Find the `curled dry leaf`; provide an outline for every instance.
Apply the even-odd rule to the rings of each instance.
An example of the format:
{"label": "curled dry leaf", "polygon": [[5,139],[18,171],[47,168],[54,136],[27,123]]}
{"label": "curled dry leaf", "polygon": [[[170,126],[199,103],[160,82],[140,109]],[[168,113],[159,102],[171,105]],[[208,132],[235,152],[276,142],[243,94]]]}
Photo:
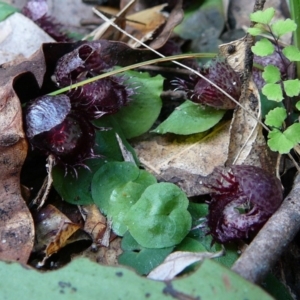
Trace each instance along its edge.
{"label": "curled dry leaf", "polygon": [[20,182],[20,173],[22,166],[27,154],[27,144],[22,126],[22,112],[19,100],[13,88],[13,84],[14,78],[0,71],[0,150],[1,154],[0,163],[0,179],[1,183],[0,192],[0,212],[0,234],[1,238],[0,243],[0,260],[15,260],[26,264],[33,246],[34,232],[33,220],[30,213],[21,195]]}
{"label": "curled dry leaf", "polygon": [[195,252],[189,252],[179,251],[171,253],[164,261],[164,262],[149,273],[147,277],[151,279],[158,280],[165,280],[163,281],[171,280],[177,275],[181,272],[187,267],[196,262],[202,261],[208,258],[215,258],[224,255],[224,251],[222,250],[216,253],[204,252],[197,253]]}
{"label": "curled dry leaf", "polygon": [[45,255],[43,262],[49,257],[53,254],[57,252],[62,248],[68,243],[68,239],[79,229],[80,229],[80,225],[74,223],[62,213],[52,205],[48,205],[43,208],[37,213],[35,218],[36,226],[36,243],[34,247],[34,252],[44,251]]}

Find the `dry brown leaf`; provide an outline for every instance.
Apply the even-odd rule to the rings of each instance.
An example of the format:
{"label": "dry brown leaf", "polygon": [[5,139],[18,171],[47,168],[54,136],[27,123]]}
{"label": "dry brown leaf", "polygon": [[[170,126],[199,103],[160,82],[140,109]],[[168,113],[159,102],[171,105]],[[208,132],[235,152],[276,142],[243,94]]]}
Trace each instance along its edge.
{"label": "dry brown leaf", "polygon": [[28,208],[21,195],[20,182],[20,171],[27,154],[27,145],[22,126],[22,118],[21,107],[16,95],[11,88],[13,78],[12,78],[4,85],[0,85],[0,126],[1,130],[0,135],[0,151],[1,155],[0,162],[0,183],[1,181],[0,194],[1,201],[0,208],[1,213],[0,216],[0,259],[18,261],[23,263],[27,263],[30,254],[32,250],[34,239],[34,227],[32,218]]}
{"label": "dry brown leaf", "polygon": [[100,240],[101,240],[105,231],[106,227],[106,219],[99,210],[97,206],[95,204],[91,205],[88,205],[81,207],[82,212],[83,210],[83,214],[85,217],[84,230],[91,235],[94,242],[96,243]]}
{"label": "dry brown leaf", "polygon": [[0,208],[0,233],[1,237],[0,242],[0,260],[13,260],[26,263],[32,250],[34,239],[34,227],[32,218],[26,204],[21,195],[20,180],[20,173],[22,166],[27,154],[27,144],[22,123],[22,109],[18,98],[13,88],[14,77],[6,73],[2,70],[0,73],[0,149],[1,156],[0,161],[0,183],[1,181],[0,194],[1,201]]}
{"label": "dry brown leaf", "polygon": [[174,7],[169,16],[167,19],[166,23],[163,28],[160,34],[150,43],[150,47],[154,49],[157,49],[163,46],[169,38],[175,27],[179,24],[180,24],[184,17],[184,11],[183,13],[181,2],[180,4],[180,0],[175,7]]}
{"label": "dry brown leaf", "polygon": [[[120,40],[122,34],[121,32],[116,30],[110,23],[106,22],[102,24],[97,28],[85,37],[84,39],[87,39],[91,37],[95,40],[103,39],[116,40]],[[122,29],[124,29],[126,24],[126,15],[128,11],[132,6],[135,2],[132,0],[120,11],[118,12],[115,11],[101,6],[96,8],[102,12],[106,12],[114,15],[115,12],[115,16],[110,19],[111,21],[117,25]]]}
{"label": "dry brown leaf", "polygon": [[57,233],[52,241],[50,242],[45,251],[46,255],[46,257],[50,257],[53,254],[57,252],[66,245],[69,238],[79,229],[80,229],[80,225],[69,222],[65,222],[63,223],[62,223]]}
{"label": "dry brown leaf", "polygon": [[[228,165],[237,164],[244,164],[251,151],[252,147],[256,140],[257,136],[261,130],[261,126],[256,119],[253,118],[248,112],[254,115],[258,119],[260,119],[260,100],[258,91],[253,81],[250,81],[249,88],[249,98],[245,99],[246,100],[240,99],[244,102],[239,102],[245,107],[243,108],[239,107],[235,110],[231,125],[230,131],[231,135],[231,139],[230,143],[227,163]],[[257,165],[257,162],[252,165]]]}
{"label": "dry brown leaf", "polygon": [[162,280],[166,281],[174,279],[174,277],[184,270],[187,267],[196,262],[199,262],[205,259],[210,258],[215,258],[224,255],[224,250],[215,253],[207,252],[188,252],[180,251],[174,252],[167,256],[163,263],[161,264],[150,272],[147,277],[148,278],[156,280]]}
{"label": "dry brown leaf", "polygon": [[[199,189],[195,187],[195,176],[189,177],[187,174],[196,175],[196,178],[205,177],[211,173],[216,166],[224,165],[227,159],[229,139],[229,122],[217,125],[211,133],[203,138],[203,134],[201,133],[188,136],[182,136],[166,135],[162,136],[156,135],[144,136],[133,143],[134,147],[141,162],[147,169],[155,175],[176,183],[183,181],[185,182],[179,186],[190,196],[200,194],[202,189],[204,194],[208,191],[203,187]],[[171,179],[175,175],[174,170],[177,170],[175,179]],[[191,178],[191,182],[186,181]]]}
{"label": "dry brown leaf", "polygon": [[[240,165],[242,164],[258,166],[270,172],[274,172],[274,164],[271,159],[269,151],[262,132],[262,125],[257,121],[261,121],[261,105],[259,92],[251,77],[250,77],[248,88],[244,97],[242,95],[239,101],[243,107],[238,106],[234,113],[230,129],[230,141],[228,155],[228,160],[226,161],[226,165],[230,165],[235,164]],[[227,61],[234,70],[241,74],[244,70],[246,43],[246,39],[244,38],[219,46],[220,54],[226,57]],[[234,47],[235,51],[230,51],[231,48]]]}
{"label": "dry brown leaf", "polygon": [[[57,21],[62,24],[66,32],[86,32],[90,29],[83,30],[85,29],[81,26],[81,22],[83,18],[90,19],[88,18],[93,18],[93,13],[91,9],[91,5],[88,4],[81,0],[63,0],[65,1],[57,0],[47,0],[48,5],[49,9],[49,14],[54,17]],[[12,1],[16,3],[16,0]]]}
{"label": "dry brown leaf", "polygon": [[[126,5],[116,16],[110,19],[111,22],[116,24],[119,28],[124,30],[142,42],[144,42],[152,38],[153,33],[162,25],[166,22],[167,18],[161,11],[167,4],[160,5],[126,16],[127,11],[128,11],[133,3],[131,2]],[[122,41],[126,43],[133,48],[139,47],[141,44],[132,39],[125,35],[121,39],[119,30],[113,28],[109,22],[105,22],[96,30],[87,36],[85,39],[90,36],[94,36],[93,39],[95,40],[101,38],[107,38],[108,33],[111,39]],[[96,14],[103,18],[105,18],[101,14],[94,10]]]}
{"label": "dry brown leaf", "polygon": [[36,242],[34,246],[34,252],[38,252],[42,251],[45,253],[45,257],[44,261],[53,254],[57,252],[66,245],[68,240],[76,231],[80,229],[80,225],[73,223],[65,215],[52,205],[48,205],[37,212],[35,217],[36,229]]}
{"label": "dry brown leaf", "polygon": [[[126,31],[141,41],[144,42],[152,38],[154,32],[162,25],[167,21],[167,16],[161,12],[163,8],[167,6],[167,4],[162,4],[136,13],[128,16],[128,20],[130,20],[126,22]],[[127,44],[134,48],[140,46],[140,44],[133,40],[129,40]]]}
{"label": "dry brown leaf", "polygon": [[[113,22],[120,28],[137,39],[142,42],[148,41],[154,39],[149,45],[152,49],[158,49],[164,45],[173,31],[174,27],[178,25],[182,20],[184,15],[180,1],[172,10],[170,14],[161,11],[168,5],[166,4],[158,5],[150,8],[142,10],[132,14],[126,14],[133,4],[130,1],[117,15],[109,20]],[[141,44],[133,39],[131,39],[126,35],[119,39],[120,34],[117,29],[112,29],[112,26],[106,22],[100,26],[97,30],[88,35],[85,39],[90,36],[94,36],[94,39],[104,38],[103,32],[109,31],[110,39],[123,41],[133,48],[139,47]],[[111,10],[103,7],[98,7],[101,12],[111,12]],[[153,35],[158,29],[162,31],[154,38]],[[96,12],[102,19],[104,17],[96,11]]]}
{"label": "dry brown leaf", "polygon": [[[271,154],[262,131],[262,126],[243,109],[239,107],[235,112],[234,115],[231,126],[231,137],[228,156],[227,165],[237,164],[251,165],[263,168],[273,174],[275,170],[274,156]],[[260,109],[260,99],[258,91],[252,79],[249,84],[248,95],[248,99],[243,104],[252,114],[256,115],[258,119],[261,119],[259,111]]]}

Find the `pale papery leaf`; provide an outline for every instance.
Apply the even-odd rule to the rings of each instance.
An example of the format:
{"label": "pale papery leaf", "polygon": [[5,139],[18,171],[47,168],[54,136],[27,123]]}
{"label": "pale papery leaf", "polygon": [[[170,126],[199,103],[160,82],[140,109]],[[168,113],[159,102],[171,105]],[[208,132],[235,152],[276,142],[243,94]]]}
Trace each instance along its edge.
{"label": "pale papery leaf", "polygon": [[[260,119],[261,110],[260,103],[260,97],[255,85],[251,80],[249,87],[249,93],[246,95],[250,98],[244,99],[243,104],[246,110],[242,108],[238,107],[234,114],[231,125],[231,137],[228,156],[227,165],[236,164],[249,164],[261,167],[261,162],[266,160],[259,159],[259,152],[255,151],[255,155],[251,158],[251,153],[256,143],[260,144],[263,143],[261,138],[262,136],[262,130],[261,126],[256,119],[253,118],[248,112],[255,114],[256,118]],[[262,147],[261,154],[262,156],[266,156],[265,155]]]}
{"label": "pale papery leaf", "polygon": [[199,262],[205,259],[210,258],[215,258],[224,255],[224,251],[222,250],[216,253],[206,252],[202,252],[198,253],[192,252],[179,251],[171,253],[164,261],[164,262],[153,270],[148,274],[147,278],[157,280],[165,280],[163,281],[171,280],[181,272],[187,267],[196,262]]}
{"label": "pale papery leaf", "polygon": [[[1,40],[0,43],[0,64],[17,59],[24,58],[24,57],[28,58],[35,52],[39,49],[41,44],[44,43],[54,42],[54,40],[40,28],[26,17],[19,13],[15,13],[8,18],[0,23]],[[31,39],[33,35],[35,38]],[[22,43],[19,41],[22,40]]]}

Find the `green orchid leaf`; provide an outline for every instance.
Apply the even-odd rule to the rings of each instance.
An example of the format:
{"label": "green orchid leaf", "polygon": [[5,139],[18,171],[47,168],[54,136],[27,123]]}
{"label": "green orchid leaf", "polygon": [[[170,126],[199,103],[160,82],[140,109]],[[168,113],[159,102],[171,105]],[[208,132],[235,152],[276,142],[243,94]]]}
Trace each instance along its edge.
{"label": "green orchid leaf", "polygon": [[93,204],[93,200],[91,194],[91,184],[94,173],[105,163],[103,159],[99,158],[93,158],[95,159],[86,160],[85,164],[89,169],[82,167],[76,168],[77,176],[71,170],[66,174],[65,168],[60,166],[55,166],[52,171],[53,185],[56,190],[62,198],[66,202],[77,205],[86,205]]}
{"label": "green orchid leaf", "polygon": [[122,129],[116,119],[112,116],[104,116],[92,122],[100,129],[96,131],[96,138],[94,150],[95,154],[100,155],[107,159],[111,160],[122,161],[124,160],[116,135],[118,135],[120,138],[127,151],[131,152],[131,153],[135,160],[136,164],[138,164],[138,160],[134,150],[128,142],[125,137]]}
{"label": "green orchid leaf", "polygon": [[92,191],[92,198],[97,206],[108,218],[112,220],[112,227],[116,234],[122,236],[127,231],[127,227],[124,223],[125,216],[131,207],[140,197],[141,195],[148,186],[156,183],[156,178],[149,173],[136,167],[135,165],[129,162],[108,162],[98,169],[93,178],[91,187]]}
{"label": "green orchid leaf", "polygon": [[221,120],[224,115],[226,111],[224,110],[219,110],[209,107],[197,104],[191,101],[187,100],[173,111],[173,113],[163,122],[159,126],[152,131],[159,134],[172,133],[186,135],[203,132],[206,131],[214,126]]}
{"label": "green orchid leaf", "polygon": [[143,73],[134,71],[128,71],[124,74],[129,78],[125,83],[137,88],[135,94],[131,97],[132,99],[127,106],[123,107],[119,112],[114,115],[114,117],[118,122],[123,131],[126,138],[132,138],[140,135],[148,131],[156,120],[160,112],[162,105],[162,101],[160,97],[162,91],[164,78],[159,75],[152,77],[147,73]]}
{"label": "green orchid leaf", "polygon": [[132,205],[136,203],[141,196],[145,189],[152,184],[156,183],[156,178],[148,172],[141,170],[138,178],[133,182],[131,181],[120,187],[116,187],[113,191],[109,200],[109,206],[107,216],[111,219],[113,224],[112,227],[115,233],[120,236],[123,236],[127,230],[127,226],[124,224],[127,213]]}
{"label": "green orchid leaf", "polygon": [[171,247],[181,242],[190,230],[191,226],[191,216],[187,210],[188,204],[188,200],[184,192],[178,187],[171,183],[158,183],[150,186],[145,190],[141,197],[131,208],[127,214],[126,221],[125,221],[129,231],[135,240],[141,245],[146,248],[162,248]]}
{"label": "green orchid leaf", "polygon": [[93,198],[95,203],[104,214],[107,214],[109,207],[109,200],[112,193],[115,188],[123,185],[130,181],[133,181],[138,178],[140,171],[135,165],[129,162],[108,162],[103,165],[94,175],[91,188]]}

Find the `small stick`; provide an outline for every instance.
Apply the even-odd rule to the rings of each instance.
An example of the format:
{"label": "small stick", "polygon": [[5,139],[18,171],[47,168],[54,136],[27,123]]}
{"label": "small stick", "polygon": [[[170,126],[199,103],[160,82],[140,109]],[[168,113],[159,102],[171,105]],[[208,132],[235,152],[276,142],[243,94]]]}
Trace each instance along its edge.
{"label": "small stick", "polygon": [[33,200],[29,206],[38,205],[37,210],[39,210],[44,204],[47,199],[48,196],[51,188],[52,186],[53,179],[52,176],[52,169],[55,163],[55,158],[51,155],[49,155],[47,159],[47,163],[46,165],[47,171],[47,175],[37,195]]}
{"label": "small stick", "polygon": [[112,220],[108,219],[107,220],[107,224],[106,229],[103,236],[101,240],[97,242],[100,242],[100,246],[101,245],[105,247],[109,247],[110,241],[111,232],[112,224]]}
{"label": "small stick", "polygon": [[123,143],[123,142],[119,135],[116,133],[115,135],[118,143],[119,145],[120,150],[124,159],[124,161],[129,162],[130,162],[136,165],[136,161],[135,160],[132,153],[127,149]]}

